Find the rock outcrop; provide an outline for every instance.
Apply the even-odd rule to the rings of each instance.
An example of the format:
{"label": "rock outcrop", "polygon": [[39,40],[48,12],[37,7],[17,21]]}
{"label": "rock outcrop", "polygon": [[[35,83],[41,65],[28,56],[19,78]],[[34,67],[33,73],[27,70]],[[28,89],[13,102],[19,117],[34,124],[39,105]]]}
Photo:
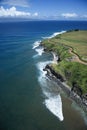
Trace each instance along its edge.
{"label": "rock outcrop", "polygon": [[61,75],[56,72],[55,71],[52,67],[51,64],[47,64],[49,65],[45,65],[47,66],[42,70],[47,71],[47,77],[51,80],[55,81],[57,84],[58,82],[58,84],[67,94],[67,95],[77,103],[78,103],[80,107],[84,109],[84,111],[86,111],[87,113],[87,94],[83,95],[81,88],[77,85],[78,84],[73,82],[72,87],[73,88],[68,87],[65,82],[66,81]]}
{"label": "rock outcrop", "polygon": [[52,67],[51,65],[46,65],[45,69],[43,70],[48,72],[47,73],[48,75],[49,71],[50,71],[53,76],[54,76],[62,82],[64,82],[65,81],[63,77],[59,74],[56,72],[55,71]]}

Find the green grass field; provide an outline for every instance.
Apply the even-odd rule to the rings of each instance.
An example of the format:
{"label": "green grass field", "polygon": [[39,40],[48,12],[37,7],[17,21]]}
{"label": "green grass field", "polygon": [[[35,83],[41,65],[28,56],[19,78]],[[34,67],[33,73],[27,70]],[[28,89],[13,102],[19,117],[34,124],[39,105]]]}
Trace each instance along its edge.
{"label": "green grass field", "polygon": [[72,32],[68,32],[61,35],[56,36],[54,39],[55,42],[57,42],[57,41],[65,45],[72,47],[74,52],[77,53],[82,60],[87,61],[87,31],[70,31]]}
{"label": "green grass field", "polygon": [[44,40],[42,43],[42,44],[46,49],[48,51],[53,51],[57,53],[60,58],[60,60],[58,64],[53,64],[52,66],[54,70],[60,74],[66,79],[67,83],[71,88],[74,81],[75,82],[76,82],[78,86],[82,89],[83,93],[87,93],[87,65],[81,63],[77,61],[74,61],[72,60],[73,54],[69,53],[69,49],[72,48],[74,53],[79,57],[80,61],[85,62],[83,63],[87,63],[87,31],[69,31],[63,34],[57,35],[56,37],[49,39]]}

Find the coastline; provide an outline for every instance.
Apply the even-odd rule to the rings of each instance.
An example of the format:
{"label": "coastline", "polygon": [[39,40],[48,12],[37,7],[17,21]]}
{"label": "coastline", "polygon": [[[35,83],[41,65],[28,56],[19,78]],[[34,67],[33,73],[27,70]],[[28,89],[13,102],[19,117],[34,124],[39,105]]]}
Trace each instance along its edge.
{"label": "coastline", "polygon": [[[78,95],[76,95],[78,94],[71,90],[71,88],[64,82],[60,81],[60,79],[59,79],[54,75],[53,74],[50,70],[51,69],[49,69],[45,67],[44,70],[45,71],[47,72],[46,76],[51,80],[52,80],[57,83],[60,88],[62,88],[62,90],[66,93],[68,97],[74,101],[86,112],[87,112],[87,105],[82,98]],[[48,66],[48,65],[47,64],[47,66]]]}
{"label": "coastline", "polygon": [[[42,54],[42,48],[44,47],[38,46],[40,41],[44,40],[43,37],[48,36],[49,36],[55,32],[68,29],[75,28],[87,29],[87,22],[83,21],[47,21],[43,22],[43,21],[36,22],[30,21],[32,22],[23,22],[5,23],[1,24],[0,33],[3,34],[0,38],[1,47],[0,56],[1,65],[0,92],[0,126],[1,130],[87,130],[87,114],[73,101],[68,97],[66,93],[61,89],[57,83],[47,77],[45,72],[43,70],[48,63],[52,63],[53,59],[52,52],[44,52],[44,50]],[[62,118],[61,114],[61,112],[64,118],[65,119]],[[60,121],[60,119],[63,119],[63,120],[64,121]],[[50,106],[48,106],[49,104],[50,102]],[[60,64],[60,62],[57,63]],[[53,110],[53,112],[50,111]]]}
{"label": "coastline", "polygon": [[[58,84],[58,87],[59,85],[61,89],[62,87],[62,89],[67,95],[70,99],[74,101],[86,112],[87,112],[87,100],[84,96],[80,96],[78,93],[80,92],[77,93],[78,90],[74,90],[74,89],[67,85],[65,79],[63,79],[62,75],[59,74],[58,73],[56,74],[54,73],[56,73],[55,70],[54,71],[51,65],[51,64],[48,64],[48,66],[47,64],[43,70],[47,72],[46,76],[51,80],[52,80]],[[58,64],[58,61],[60,61],[60,56],[58,56],[56,52],[52,50],[48,50],[44,45],[42,41],[40,44],[40,46],[43,46],[45,53],[47,50],[50,54],[51,52],[53,56],[53,62],[54,64]],[[58,77],[57,75],[58,74],[60,76]],[[62,81],[61,79],[62,77]]]}

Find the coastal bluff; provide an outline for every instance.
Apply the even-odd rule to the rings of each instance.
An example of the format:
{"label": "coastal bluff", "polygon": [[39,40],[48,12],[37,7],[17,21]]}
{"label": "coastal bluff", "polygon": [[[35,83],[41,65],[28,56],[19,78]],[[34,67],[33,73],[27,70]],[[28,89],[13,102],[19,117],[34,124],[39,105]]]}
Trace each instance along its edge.
{"label": "coastal bluff", "polygon": [[[53,52],[58,56],[57,63],[57,64],[54,63],[46,65],[46,66],[44,69],[44,71],[47,71],[47,75],[49,78],[49,79],[53,80],[58,83],[61,88],[74,100],[83,108],[87,111],[87,50],[86,52],[87,46],[87,39],[86,34],[87,36],[87,31],[81,30],[71,30],[61,34],[60,34],[52,38],[43,40],[41,43],[41,46],[43,46],[45,51],[50,52],[48,53],[53,53]],[[72,53],[71,54],[70,49],[72,49]]]}

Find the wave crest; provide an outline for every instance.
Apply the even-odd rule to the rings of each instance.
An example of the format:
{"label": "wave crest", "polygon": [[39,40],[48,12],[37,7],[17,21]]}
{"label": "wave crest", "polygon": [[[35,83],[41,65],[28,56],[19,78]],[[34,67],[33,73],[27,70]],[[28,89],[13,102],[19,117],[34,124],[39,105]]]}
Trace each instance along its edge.
{"label": "wave crest", "polygon": [[38,47],[39,47],[39,46],[41,42],[40,39],[39,41],[35,41],[33,45],[33,48],[31,49],[34,49]]}
{"label": "wave crest", "polygon": [[50,39],[60,34],[62,34],[66,32],[67,31],[63,31],[59,32],[56,32],[51,35],[52,36],[46,37],[41,37],[44,39]]}

